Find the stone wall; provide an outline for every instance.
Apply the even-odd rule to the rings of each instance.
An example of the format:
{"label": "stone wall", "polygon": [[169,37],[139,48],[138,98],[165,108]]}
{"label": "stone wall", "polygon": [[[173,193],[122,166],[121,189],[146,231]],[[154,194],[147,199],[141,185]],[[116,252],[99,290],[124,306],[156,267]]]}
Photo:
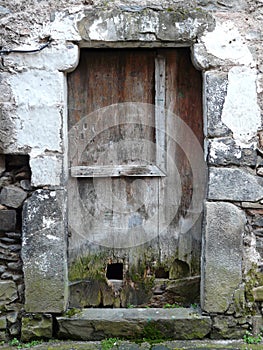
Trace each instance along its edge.
{"label": "stone wall", "polygon": [[[215,338],[234,338],[242,336],[247,329],[258,329],[262,318],[263,284],[262,270],[263,256],[262,212],[263,208],[262,170],[263,166],[262,115],[263,100],[262,31],[263,8],[262,1],[249,0],[225,1],[150,1],[98,1],[94,0],[46,1],[0,1],[0,34],[2,51],[0,65],[0,153],[5,155],[0,158],[1,175],[0,250],[1,337],[19,335],[19,315],[23,315],[23,338],[52,336],[52,313],[62,313],[67,307],[67,225],[66,221],[67,145],[67,102],[66,73],[72,71],[78,65],[79,47],[140,47],[191,46],[194,65],[203,72],[205,155],[209,168],[209,180],[204,222],[201,303],[203,313],[211,316],[213,323],[210,337]],[[33,194],[24,206],[24,220],[22,257],[24,262],[25,286],[25,300],[20,256],[21,236],[21,205],[29,194]],[[51,44],[40,52],[26,53],[20,52],[39,48],[50,40]],[[54,293],[50,293],[50,281],[54,281]],[[45,333],[37,333],[34,328],[49,330]],[[29,183],[28,159],[32,177]],[[37,246],[41,254],[32,254]],[[26,314],[18,314],[25,307]],[[15,53],[7,50],[20,50]]]}
{"label": "stone wall", "polygon": [[29,156],[17,155],[9,155],[5,156],[1,155],[0,196],[0,280],[1,330],[0,336],[2,340],[11,336],[20,337],[20,330],[21,314],[23,309],[24,299],[24,286],[21,255],[22,231],[22,219],[21,215],[23,202],[31,193],[29,160]]}

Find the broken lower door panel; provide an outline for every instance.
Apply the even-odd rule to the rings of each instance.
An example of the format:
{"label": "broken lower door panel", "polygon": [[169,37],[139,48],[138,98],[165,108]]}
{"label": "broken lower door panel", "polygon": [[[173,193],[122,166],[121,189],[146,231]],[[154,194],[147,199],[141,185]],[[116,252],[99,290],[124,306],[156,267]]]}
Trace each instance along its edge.
{"label": "broken lower door panel", "polygon": [[[123,307],[140,305],[162,307],[167,304],[179,303],[185,305],[198,301],[201,245],[201,222],[199,197],[195,195],[194,181],[196,181],[193,166],[197,147],[195,142],[203,142],[202,126],[201,81],[200,73],[193,68],[188,49],[135,50],[125,49],[112,50],[100,49],[95,50],[83,49],[78,68],[68,76],[69,128],[69,164],[70,172],[68,188],[69,226],[69,259],[70,307]],[[181,119],[194,131],[190,134]]]}

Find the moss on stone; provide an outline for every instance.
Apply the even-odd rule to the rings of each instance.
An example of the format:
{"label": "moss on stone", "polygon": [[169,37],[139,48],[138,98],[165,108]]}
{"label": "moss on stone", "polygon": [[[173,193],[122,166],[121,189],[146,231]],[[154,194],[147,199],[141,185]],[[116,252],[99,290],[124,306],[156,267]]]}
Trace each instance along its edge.
{"label": "moss on stone", "polygon": [[69,271],[68,275],[71,282],[85,279],[88,279],[105,280],[106,278],[105,268],[107,264],[105,255],[101,253],[97,253],[99,254],[90,255],[77,258],[74,262],[71,263],[69,267]]}
{"label": "moss on stone", "polygon": [[77,314],[81,312],[81,310],[76,308],[72,308],[68,310],[63,314],[65,315],[63,316],[72,317]]}
{"label": "moss on stone", "polygon": [[245,292],[246,300],[251,303],[255,303],[253,292],[253,288],[260,286],[263,286],[263,273],[258,271],[257,265],[255,264],[254,263],[252,267],[250,270],[247,274],[246,277]]}

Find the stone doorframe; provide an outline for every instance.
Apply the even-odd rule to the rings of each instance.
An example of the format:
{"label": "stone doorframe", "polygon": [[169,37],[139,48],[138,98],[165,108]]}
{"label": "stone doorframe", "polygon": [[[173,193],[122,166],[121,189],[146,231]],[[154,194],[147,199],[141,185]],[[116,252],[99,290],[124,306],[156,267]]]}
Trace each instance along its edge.
{"label": "stone doorframe", "polygon": [[[74,70],[78,63],[80,47],[92,48],[171,47],[191,47],[192,61],[196,68],[203,71],[203,96],[205,151],[210,168],[209,187],[204,220],[201,287],[201,305],[203,310],[210,313],[224,313],[231,306],[233,294],[242,287],[242,270],[243,248],[242,237],[246,220],[241,203],[255,202],[263,197],[263,192],[255,176],[242,167],[249,166],[251,157],[245,155],[255,148],[256,133],[260,125],[260,115],[257,103],[256,76],[252,55],[233,24],[229,21],[223,25],[210,14],[200,9],[186,11],[180,10],[161,10],[150,8],[127,7],[122,9],[103,10],[90,10],[65,16],[57,16],[46,30],[53,40],[50,47],[33,58],[28,56],[12,54],[8,56],[5,63],[29,66],[28,70],[9,78],[14,95],[20,102],[15,109],[18,116],[28,127],[24,130],[16,130],[14,144],[6,147],[12,149],[16,144],[22,154],[29,149],[32,178],[32,185],[38,188],[26,202],[23,212],[23,242],[22,253],[25,282],[25,310],[29,312],[50,313],[62,313],[67,307],[68,298],[67,263],[67,222],[66,188],[68,172],[67,159],[67,107],[66,72]],[[31,112],[32,126],[28,120],[23,109],[26,100],[31,98],[33,105]],[[19,91],[17,85],[30,79],[30,96]],[[28,134],[34,123],[38,123],[38,141]],[[44,104],[48,114],[41,110],[41,119],[37,115]],[[246,186],[240,179],[245,177]],[[237,167],[226,167],[234,163]]]}

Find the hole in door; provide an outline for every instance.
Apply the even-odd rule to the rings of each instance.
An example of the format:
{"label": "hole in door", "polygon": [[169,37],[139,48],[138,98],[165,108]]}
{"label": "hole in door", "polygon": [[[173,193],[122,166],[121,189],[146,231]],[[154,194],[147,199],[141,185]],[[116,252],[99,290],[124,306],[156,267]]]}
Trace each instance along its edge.
{"label": "hole in door", "polygon": [[107,265],[106,277],[109,279],[118,280],[123,280],[123,264],[121,263],[112,263]]}

